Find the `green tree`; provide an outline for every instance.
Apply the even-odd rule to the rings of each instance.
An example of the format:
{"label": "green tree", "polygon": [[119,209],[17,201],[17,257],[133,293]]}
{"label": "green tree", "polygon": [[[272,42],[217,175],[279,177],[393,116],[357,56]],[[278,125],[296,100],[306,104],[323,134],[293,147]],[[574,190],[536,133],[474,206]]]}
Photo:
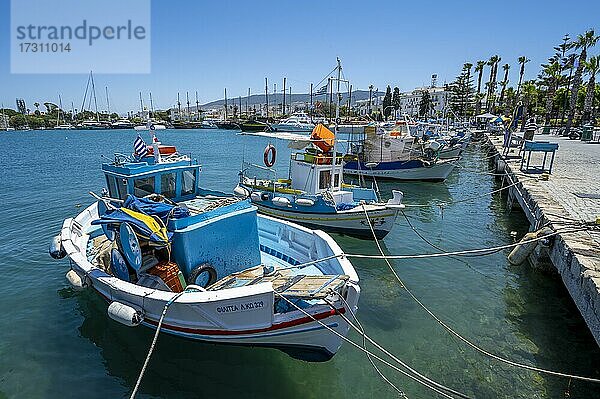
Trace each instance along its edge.
{"label": "green tree", "polygon": [[398,115],[398,111],[400,110],[401,106],[400,92],[398,87],[394,87],[392,99],[392,105],[394,108],[396,114],[396,118]]}
{"label": "green tree", "polygon": [[557,89],[561,74],[561,67],[557,57],[554,56],[549,59],[549,64],[542,64],[542,72],[540,76],[540,84],[546,86],[545,103],[545,115],[544,122],[546,125],[550,124],[553,108],[554,110],[554,97]]}
{"label": "green tree", "polygon": [[531,61],[531,60],[524,56],[520,56],[518,59],[518,63],[520,64],[519,79],[517,87],[517,91],[516,96],[518,100],[519,96],[521,88],[523,78],[525,69],[525,64]]}
{"label": "green tree", "polygon": [[27,121],[24,115],[20,114],[16,114],[16,115],[11,116],[9,120],[10,125],[15,128],[19,128],[23,127],[27,125]]}
{"label": "green tree", "polygon": [[475,70],[478,74],[478,80],[476,98],[476,109],[475,111],[478,115],[481,111],[481,102],[482,98],[481,91],[481,86],[483,74],[484,66],[485,68],[486,62],[484,61],[477,61],[477,63],[475,67]]}
{"label": "green tree", "polygon": [[583,115],[582,120],[584,124],[593,121],[593,103],[596,85],[595,80],[600,68],[600,56],[597,55],[590,58],[585,64],[585,69],[589,76],[583,110]]}
{"label": "green tree", "polygon": [[523,118],[521,124],[521,130],[523,130],[526,122],[528,118],[535,115],[535,107],[538,95],[538,91],[535,84],[535,80],[524,82],[522,89],[523,91],[522,95],[523,99],[524,112],[523,110]]}
{"label": "green tree", "polygon": [[507,62],[506,64],[503,65],[504,77],[501,83],[501,90],[499,102],[499,107],[503,109],[504,103],[505,93],[507,86],[508,82],[508,78],[510,66]]}
{"label": "green tree", "polygon": [[473,113],[473,98],[474,90],[471,72],[472,64],[470,63],[465,63],[460,75],[456,79],[456,80],[449,85],[450,96],[449,101],[449,105],[455,115],[461,118],[465,118]]}
{"label": "green tree", "polygon": [[427,90],[423,90],[421,98],[419,104],[419,111],[418,113],[420,117],[422,117],[427,118],[434,107],[433,104],[430,94]]}
{"label": "green tree", "polygon": [[386,121],[391,114],[392,110],[392,93],[391,88],[388,84],[386,91],[383,101],[383,112],[385,119]]}
{"label": "green tree", "polygon": [[581,49],[578,60],[578,64],[573,80],[569,103],[569,107],[566,125],[565,126],[565,135],[568,135],[573,123],[575,115],[578,95],[582,80],[583,71],[587,57],[587,50],[595,45],[599,38],[595,33],[593,29],[591,29],[582,34],[580,34],[574,44],[576,49]]}
{"label": "green tree", "polygon": [[497,55],[493,55],[488,61],[488,65],[490,66],[490,77],[487,86],[488,91],[487,92],[486,108],[489,112],[493,110],[495,103],[495,93],[497,81],[497,68],[500,61],[501,57]]}

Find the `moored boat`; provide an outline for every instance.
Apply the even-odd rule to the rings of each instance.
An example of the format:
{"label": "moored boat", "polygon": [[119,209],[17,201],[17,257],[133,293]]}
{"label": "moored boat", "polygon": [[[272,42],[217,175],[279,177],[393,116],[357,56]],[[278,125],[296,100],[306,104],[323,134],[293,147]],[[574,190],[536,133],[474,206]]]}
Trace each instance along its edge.
{"label": "moored boat", "polygon": [[154,329],[161,322],[161,332],[208,342],[277,348],[295,357],[313,361],[327,360],[335,354],[341,345],[341,338],[326,328],[330,328],[344,337],[350,327],[340,313],[356,310],[360,291],[356,272],[333,239],[321,231],[310,230],[292,223],[257,214],[257,208],[246,200],[198,188],[200,164],[176,152],[167,155],[158,141],[152,143],[153,155],[148,155],[148,149],[140,138],[135,147],[138,155],[134,160],[118,154],[113,162],[101,165],[109,189],[76,217],[65,219],[60,234],[51,243],[50,254],[56,258],[69,257],[71,266],[66,278],[77,288],[90,287],[110,303],[108,311],[110,317],[128,326],[144,325]]}

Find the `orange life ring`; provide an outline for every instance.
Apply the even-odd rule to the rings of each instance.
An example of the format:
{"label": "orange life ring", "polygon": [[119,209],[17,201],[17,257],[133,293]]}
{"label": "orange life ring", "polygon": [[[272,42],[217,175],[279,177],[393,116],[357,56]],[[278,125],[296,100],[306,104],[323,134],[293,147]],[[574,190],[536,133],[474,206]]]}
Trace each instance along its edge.
{"label": "orange life ring", "polygon": [[264,151],[264,155],[263,158],[265,166],[270,167],[271,167],[275,164],[276,158],[276,151],[275,147],[271,144],[270,144],[268,145],[267,145]]}

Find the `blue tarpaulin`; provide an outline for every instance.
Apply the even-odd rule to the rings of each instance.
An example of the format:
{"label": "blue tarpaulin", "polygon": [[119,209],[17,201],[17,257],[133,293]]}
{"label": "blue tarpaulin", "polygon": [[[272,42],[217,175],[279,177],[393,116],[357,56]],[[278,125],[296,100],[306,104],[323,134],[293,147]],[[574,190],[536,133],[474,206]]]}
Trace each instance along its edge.
{"label": "blue tarpaulin", "polygon": [[108,225],[110,229],[117,230],[122,223],[128,223],[133,229],[137,235],[150,241],[151,244],[158,246],[167,246],[173,233],[168,232],[162,222],[151,216],[125,208],[118,208],[116,209],[107,211],[101,218],[93,221],[91,225]]}
{"label": "blue tarpaulin", "polygon": [[157,216],[166,224],[168,218],[181,218],[190,216],[189,210],[178,206],[161,202],[156,202],[146,198],[139,198],[132,195],[128,195],[123,205],[126,208],[152,216]]}

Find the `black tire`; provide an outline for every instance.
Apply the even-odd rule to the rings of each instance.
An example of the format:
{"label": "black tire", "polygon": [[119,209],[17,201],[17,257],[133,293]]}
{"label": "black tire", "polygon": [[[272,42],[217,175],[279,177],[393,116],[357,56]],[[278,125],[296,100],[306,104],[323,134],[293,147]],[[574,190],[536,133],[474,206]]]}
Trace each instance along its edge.
{"label": "black tire", "polygon": [[203,273],[207,272],[209,275],[208,281],[203,285],[199,285],[205,288],[213,284],[217,281],[217,273],[214,267],[208,263],[205,263],[198,266],[191,271],[186,281],[188,285],[189,284],[198,285],[200,284],[196,284],[196,279]]}

